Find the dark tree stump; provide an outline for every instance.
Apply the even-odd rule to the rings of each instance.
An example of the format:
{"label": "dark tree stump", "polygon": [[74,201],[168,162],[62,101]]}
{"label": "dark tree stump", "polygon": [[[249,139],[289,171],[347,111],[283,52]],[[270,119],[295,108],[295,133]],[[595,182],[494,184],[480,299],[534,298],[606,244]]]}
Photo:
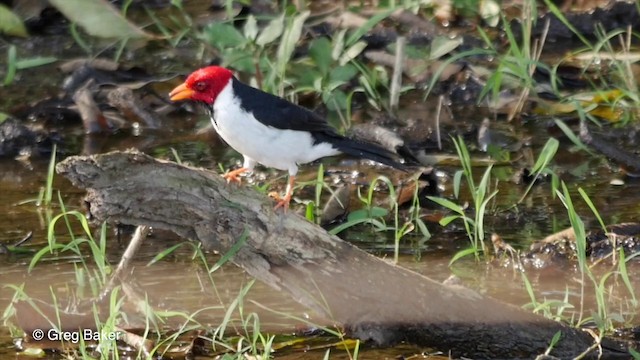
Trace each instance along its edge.
{"label": "dark tree stump", "polygon": [[[228,186],[218,174],[155,159],[138,152],[115,152],[91,157],[69,157],[55,168],[75,185],[87,189],[87,200],[91,213],[96,219],[134,225],[145,225],[173,231],[180,236],[200,241],[206,246],[224,253],[229,251],[241,237],[245,241],[231,260],[254,277],[280,291],[285,291],[296,300],[346,328],[351,336],[385,345],[404,341],[449,352],[455,357],[464,356],[474,358],[532,358],[543,353],[556,332],[562,332],[562,338],[550,354],[562,358],[575,357],[593,345],[593,338],[582,331],[540,317],[514,306],[497,301],[460,286],[448,286],[382,260],[355,247],[293,213],[274,212],[271,200],[247,187]],[[603,349],[605,357],[630,356],[622,349]],[[586,358],[597,358],[595,349]]]}

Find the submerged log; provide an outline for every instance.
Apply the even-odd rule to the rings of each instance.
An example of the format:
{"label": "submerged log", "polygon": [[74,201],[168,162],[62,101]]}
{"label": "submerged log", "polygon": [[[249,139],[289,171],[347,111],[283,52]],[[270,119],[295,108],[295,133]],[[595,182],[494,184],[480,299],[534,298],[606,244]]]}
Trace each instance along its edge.
{"label": "submerged log", "polygon": [[[591,348],[587,358],[596,358],[598,354],[592,337],[584,332],[538,316],[514,306],[486,297],[464,287],[445,285],[366,253],[293,213],[274,212],[272,200],[247,187],[228,186],[220,176],[212,172],[154,159],[139,152],[114,152],[90,157],[71,157],[58,164],[57,171],[71,180],[74,185],[88,189],[86,200],[95,219],[134,225],[146,225],[172,231],[180,236],[200,241],[207,247],[225,253],[242,241],[232,261],[253,276],[277,290],[286,292],[296,300],[345,328],[349,335],[381,345],[387,345],[403,341],[435,348],[457,357],[486,358],[532,358],[544,352],[557,331],[563,336],[550,353],[562,358],[572,358]],[[628,358],[623,349],[603,349],[605,356]]]}

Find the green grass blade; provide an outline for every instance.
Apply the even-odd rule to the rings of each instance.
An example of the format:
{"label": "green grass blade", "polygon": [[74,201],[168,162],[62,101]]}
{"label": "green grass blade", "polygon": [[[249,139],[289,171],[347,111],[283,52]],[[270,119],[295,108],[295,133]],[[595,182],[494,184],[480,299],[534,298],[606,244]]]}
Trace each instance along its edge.
{"label": "green grass blade", "polygon": [[[532,169],[532,173],[534,174],[534,178],[529,184],[524,192],[518,201],[518,204],[522,203],[532,188],[535,184],[539,176],[544,172],[553,173],[548,167],[549,164],[552,160],[557,152],[559,145],[559,141],[554,138],[549,138],[545,144]],[[557,188],[553,185],[552,183],[552,188]]]}
{"label": "green grass blade", "polygon": [[360,224],[371,224],[379,230],[386,230],[387,226],[380,221],[372,218],[360,218],[350,221],[348,221],[328,231],[330,234],[335,235],[347,229]]}
{"label": "green grass blade", "polygon": [[172,253],[177,249],[181,247],[184,243],[185,242],[181,242],[181,243],[176,244],[162,251],[155,256],[148,262],[146,266],[150,266],[160,261],[170,254]]}
{"label": "green grass blade", "polygon": [[55,171],[56,159],[57,146],[54,144],[48,168],[46,183],[44,199],[44,206],[48,206],[51,204],[53,188],[53,184]]}
{"label": "green grass blade", "polygon": [[586,192],[580,187],[578,190],[579,193],[582,197],[585,202],[589,207],[593,213],[596,217],[601,227],[605,232],[606,230],[606,226],[599,212],[596,208],[595,206]]}
{"label": "green grass blade", "polygon": [[457,213],[463,216],[465,215],[464,212],[463,208],[459,205],[445,198],[441,198],[430,196],[426,197],[437,204]]}
{"label": "green grass blade", "polygon": [[630,280],[626,265],[627,259],[625,258],[625,254],[624,249],[620,248],[619,251],[619,257],[618,270],[620,274],[627,289],[632,297],[632,302],[634,306],[638,307],[638,302],[636,297],[634,288]]}
{"label": "green grass blade", "polygon": [[449,263],[449,266],[451,266],[457,261],[464,257],[471,255],[477,254],[477,249],[473,247],[471,247],[457,252],[452,258]]}
{"label": "green grass blade", "polygon": [[584,44],[591,49],[592,44],[585,38],[583,34],[574,27],[567,19],[564,15],[562,11],[550,0],[544,0],[545,5],[546,5],[550,12],[554,14],[567,28],[571,30],[573,34],[577,36],[583,44]]}
{"label": "green grass blade", "polygon": [[58,59],[55,57],[31,57],[33,58],[21,59],[16,62],[16,68],[19,70],[27,69],[41,66],[49,64],[57,61]]}
{"label": "green grass blade", "polygon": [[219,260],[215,263],[209,271],[209,273],[212,273],[221,267],[235,255],[241,248],[244,245],[249,234],[248,229],[245,229],[236,242]]}
{"label": "green grass blade", "polygon": [[396,9],[389,9],[389,10],[381,12],[375,15],[370,18],[347,38],[344,48],[348,48],[350,47],[360,40],[363,35],[367,33],[375,26],[381,21],[390,15]]}
{"label": "green grass blade", "polygon": [[17,69],[17,51],[15,45],[10,45],[7,52],[7,68],[5,77],[4,82],[4,87],[12,83],[14,79]]}
{"label": "green grass blade", "polygon": [[555,123],[572,142],[580,149],[589,153],[593,153],[587,147],[573,132],[562,120],[555,118],[554,121]]}
{"label": "green grass blade", "polygon": [[541,173],[539,172],[546,168],[556,154],[559,147],[559,141],[554,138],[549,138],[542,149],[538,158],[531,171],[535,173]]}
{"label": "green grass blade", "polygon": [[62,244],[55,244],[51,246],[47,246],[41,249],[33,256],[31,260],[28,269],[28,273],[29,271],[30,273],[44,255],[51,254],[57,250],[62,250],[65,246]]}

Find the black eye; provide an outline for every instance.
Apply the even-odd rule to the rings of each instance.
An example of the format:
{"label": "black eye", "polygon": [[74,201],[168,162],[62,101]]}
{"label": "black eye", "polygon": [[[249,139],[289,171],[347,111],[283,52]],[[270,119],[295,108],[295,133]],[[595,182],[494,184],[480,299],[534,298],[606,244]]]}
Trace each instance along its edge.
{"label": "black eye", "polygon": [[207,86],[205,82],[201,81],[195,84],[195,89],[198,91],[203,91],[205,90]]}

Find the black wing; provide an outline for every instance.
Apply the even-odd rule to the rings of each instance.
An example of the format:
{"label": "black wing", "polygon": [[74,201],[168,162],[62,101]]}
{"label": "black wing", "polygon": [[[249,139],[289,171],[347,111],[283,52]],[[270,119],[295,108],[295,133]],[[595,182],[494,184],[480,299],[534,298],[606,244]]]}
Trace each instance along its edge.
{"label": "black wing", "polygon": [[275,128],[315,132],[335,133],[335,129],[329,125],[325,119],[302,107],[271,94],[262,91],[242,83],[234,78],[233,85],[234,94],[242,98],[241,107],[246,111],[251,112],[262,122],[267,125]]}

